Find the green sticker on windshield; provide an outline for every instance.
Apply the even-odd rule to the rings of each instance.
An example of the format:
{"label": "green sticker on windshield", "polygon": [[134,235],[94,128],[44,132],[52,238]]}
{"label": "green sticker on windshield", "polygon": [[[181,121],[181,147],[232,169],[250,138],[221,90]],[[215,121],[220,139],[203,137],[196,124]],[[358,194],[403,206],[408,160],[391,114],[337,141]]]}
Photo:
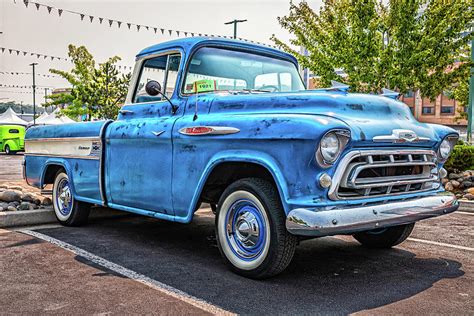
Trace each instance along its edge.
{"label": "green sticker on windshield", "polygon": [[194,84],[194,92],[197,93],[203,92],[214,91],[216,90],[216,82],[215,80],[211,80],[205,79],[203,80],[195,81]]}

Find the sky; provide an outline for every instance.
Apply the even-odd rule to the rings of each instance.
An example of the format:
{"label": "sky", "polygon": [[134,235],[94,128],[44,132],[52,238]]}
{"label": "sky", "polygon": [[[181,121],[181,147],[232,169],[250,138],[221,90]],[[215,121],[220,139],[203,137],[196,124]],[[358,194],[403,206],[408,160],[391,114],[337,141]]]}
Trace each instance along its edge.
{"label": "sky", "polygon": [[[17,50],[61,57],[67,57],[67,44],[85,45],[99,63],[116,54],[122,58],[118,65],[133,66],[135,55],[142,49],[154,44],[178,38],[174,32],[171,37],[167,32],[163,35],[142,29],[138,33],[136,27],[129,30],[124,23],[119,30],[115,23],[111,28],[106,20],[100,25],[97,17],[100,17],[162,28],[206,34],[233,35],[233,26],[223,24],[236,18],[249,20],[238,25],[238,36],[250,40],[271,44],[270,38],[272,34],[287,42],[292,36],[278,24],[277,17],[287,15],[289,8],[289,0],[185,0],[114,1],[110,0],[93,1],[89,0],[29,0],[54,7],[86,14],[82,22],[79,16],[63,12],[60,18],[54,8],[50,15],[45,6],[37,10],[34,4],[30,3],[27,9],[22,0],[0,0],[0,39],[0,47],[12,48]],[[0,71],[32,73],[30,63],[37,62],[36,74],[48,74],[50,68],[68,70],[72,67],[70,62],[38,58],[36,56],[9,54],[7,49],[0,56]],[[8,88],[0,88],[0,102],[11,101],[22,101],[26,104],[32,104],[32,89]],[[64,79],[36,76],[37,94],[37,104],[44,101],[44,88],[59,88],[69,86]],[[32,75],[9,75],[0,73],[0,84],[30,86],[32,82]],[[314,10],[318,10],[323,0],[307,1]],[[96,17],[91,24],[88,14]]]}

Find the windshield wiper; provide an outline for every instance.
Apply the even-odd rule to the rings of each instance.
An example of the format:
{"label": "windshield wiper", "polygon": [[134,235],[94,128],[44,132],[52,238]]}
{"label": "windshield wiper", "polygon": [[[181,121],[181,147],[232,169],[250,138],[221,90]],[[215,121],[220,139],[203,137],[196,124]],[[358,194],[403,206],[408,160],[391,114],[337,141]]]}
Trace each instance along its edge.
{"label": "windshield wiper", "polygon": [[251,93],[256,92],[266,93],[270,93],[273,91],[261,89],[242,89],[242,91],[247,91]]}

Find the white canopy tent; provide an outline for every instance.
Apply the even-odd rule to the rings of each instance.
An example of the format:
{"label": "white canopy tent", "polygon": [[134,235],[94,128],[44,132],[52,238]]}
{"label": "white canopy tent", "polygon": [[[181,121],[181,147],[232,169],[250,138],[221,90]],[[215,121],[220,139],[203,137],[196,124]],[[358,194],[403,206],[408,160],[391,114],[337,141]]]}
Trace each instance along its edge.
{"label": "white canopy tent", "polygon": [[[35,120],[36,124],[43,124],[43,121],[50,116],[49,115],[46,111],[44,112]],[[32,122],[28,122],[31,124],[33,124],[33,121],[30,121]]]}
{"label": "white canopy tent", "polygon": [[23,120],[15,113],[11,107],[9,107],[4,113],[0,115],[0,125],[16,125],[27,126],[28,124],[29,123]]}
{"label": "white canopy tent", "polygon": [[60,109],[56,109],[55,111],[43,118],[40,118],[46,113],[43,113],[40,117],[36,119],[36,124],[39,125],[54,125],[70,123],[75,123],[75,121],[64,115],[59,117],[58,118],[59,110]]}

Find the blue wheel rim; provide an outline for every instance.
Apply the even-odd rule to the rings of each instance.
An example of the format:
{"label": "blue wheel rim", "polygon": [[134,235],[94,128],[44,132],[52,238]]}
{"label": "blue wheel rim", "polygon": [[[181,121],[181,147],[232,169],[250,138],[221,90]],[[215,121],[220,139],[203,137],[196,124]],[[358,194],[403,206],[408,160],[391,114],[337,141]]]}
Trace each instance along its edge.
{"label": "blue wheel rim", "polygon": [[232,204],[226,213],[226,218],[225,222],[227,226],[226,231],[227,243],[234,254],[240,259],[246,261],[252,261],[257,259],[262,253],[265,247],[267,240],[267,226],[261,210],[256,204],[249,200],[245,199],[239,199]]}
{"label": "blue wheel rim", "polygon": [[59,182],[56,189],[56,205],[57,203],[59,213],[63,216],[67,216],[70,214],[72,210],[73,200],[70,187],[69,182],[67,178],[62,178]]}

